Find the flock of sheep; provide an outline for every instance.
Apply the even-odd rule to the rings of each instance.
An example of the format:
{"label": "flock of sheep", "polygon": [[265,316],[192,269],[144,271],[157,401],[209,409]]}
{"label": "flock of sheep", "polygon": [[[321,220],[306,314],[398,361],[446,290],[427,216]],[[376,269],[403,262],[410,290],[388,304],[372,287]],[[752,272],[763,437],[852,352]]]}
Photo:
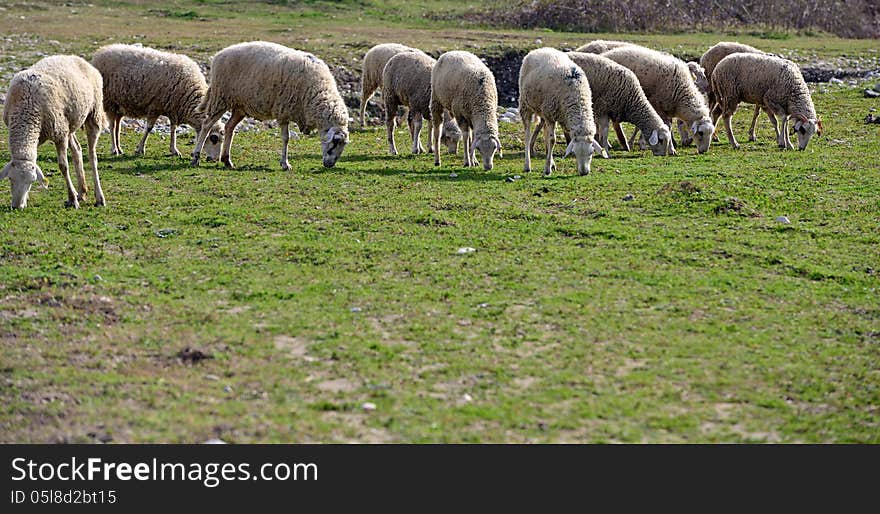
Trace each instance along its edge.
{"label": "flock of sheep", "polygon": [[[201,154],[232,167],[231,148],[236,126],[245,116],[279,121],[282,143],[280,166],[288,171],[289,123],[294,122],[303,133],[319,132],[324,167],[334,167],[349,140],[349,114],[328,65],[314,55],[269,42],[249,42],[229,46],[212,57],[210,86],[196,63],[188,57],[135,45],[114,44],[98,49],[90,63],[77,56],[62,55],[47,57],[12,77],[2,117],[9,130],[11,161],[0,172],[0,179],[10,178],[13,208],[25,208],[32,183],[48,184],[37,162],[37,146],[52,140],[68,190],[67,206],[78,207],[87,191],[82,152],[75,130],[85,129],[96,205],[105,205],[97,167],[96,144],[101,131],[109,122],[113,155],[123,153],[118,140],[122,116],[147,118],[147,127],[135,153],[142,156],[148,136],[159,116],[166,115],[171,123],[170,154],[178,156],[176,129],[179,124],[191,125],[198,133],[191,163],[198,166]],[[630,43],[614,41],[594,41],[570,53],[546,47],[531,51],[523,60],[519,80],[519,111],[524,125],[525,171],[530,171],[537,135],[543,130],[546,149],[545,175],[554,171],[555,124],[561,124],[568,144],[564,156],[575,155],[579,175],[588,174],[594,152],[607,158],[609,126],[613,126],[622,147],[629,150],[640,132],[640,146],[658,156],[676,154],[671,122],[676,119],[682,145],[695,144],[700,154],[708,150],[722,115],[730,143],[738,149],[730,120],[741,101],[756,105],[749,138],[755,140],[755,124],[762,109],[775,127],[779,147],[792,148],[788,126],[791,119],[801,151],[822,128],[798,65],[743,44],[722,42],[709,49],[698,62],[686,63],[674,56]],[[406,106],[413,153],[425,153],[420,138],[423,120],[430,121],[430,150],[439,166],[442,143],[453,155],[463,140],[464,166],[475,166],[478,150],[485,170],[492,170],[494,154],[502,152],[497,115],[497,93],[493,73],[475,54],[450,50],[435,60],[420,50],[398,44],[379,44],[364,57],[360,118],[363,127],[367,102],[377,89],[382,88],[390,154],[397,154],[394,138],[397,107]],[[67,150],[72,149],[77,188],[70,178]],[[628,141],[619,123],[635,124],[636,130]],[[226,111],[232,114],[224,126],[219,123]]]}

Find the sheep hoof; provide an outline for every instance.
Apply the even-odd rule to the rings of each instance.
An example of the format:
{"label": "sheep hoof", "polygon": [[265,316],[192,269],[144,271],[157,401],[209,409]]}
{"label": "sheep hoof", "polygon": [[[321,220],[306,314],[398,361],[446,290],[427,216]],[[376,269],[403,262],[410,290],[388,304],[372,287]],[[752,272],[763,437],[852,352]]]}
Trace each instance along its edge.
{"label": "sheep hoof", "polygon": [[74,200],[69,199],[66,203],[65,201],[65,207],[77,209],[79,209],[79,204],[77,200],[73,199]]}
{"label": "sheep hoof", "polygon": [[175,149],[170,152],[170,156],[177,157],[181,157],[182,155],[180,151],[176,149]]}
{"label": "sheep hoof", "polygon": [[756,137],[751,135],[750,135],[748,139],[749,142],[756,142]]}
{"label": "sheep hoof", "polygon": [[739,150],[741,147],[742,146],[737,143],[732,144],[732,145],[734,149]]}
{"label": "sheep hoof", "polygon": [[145,149],[139,148],[135,150],[135,155],[138,156],[144,156],[145,153],[144,150]]}
{"label": "sheep hoof", "polygon": [[105,199],[102,196],[100,199],[96,200],[95,205],[97,207],[102,207],[106,205]]}
{"label": "sheep hoof", "polygon": [[224,165],[225,167],[230,169],[234,169],[235,167],[231,160],[232,159],[228,156],[223,156],[222,158],[221,156],[221,161]]}
{"label": "sheep hoof", "polygon": [[281,167],[283,171],[289,171],[291,170],[291,166],[288,161],[282,161],[281,163]]}
{"label": "sheep hoof", "polygon": [[194,156],[191,161],[191,165],[194,166],[198,166],[199,164],[200,159],[198,156]]}

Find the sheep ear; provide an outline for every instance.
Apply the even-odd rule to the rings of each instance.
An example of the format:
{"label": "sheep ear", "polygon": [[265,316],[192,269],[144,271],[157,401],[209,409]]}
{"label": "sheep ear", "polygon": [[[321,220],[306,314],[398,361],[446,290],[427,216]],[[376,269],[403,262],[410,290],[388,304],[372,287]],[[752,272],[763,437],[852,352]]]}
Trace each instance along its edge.
{"label": "sheep ear", "polygon": [[34,166],[37,178],[37,180],[44,189],[48,189],[48,180],[43,173],[40,167],[35,164]]}
{"label": "sheep ear", "polygon": [[572,140],[567,147],[564,155],[563,158],[567,158],[573,151],[574,145],[574,140]]}
{"label": "sheep ear", "polygon": [[656,145],[659,141],[658,132],[656,129],[654,129],[648,141],[648,143],[652,146]]}
{"label": "sheep ear", "polygon": [[591,144],[592,149],[594,152],[598,152],[604,158],[609,158],[609,156],[605,148],[594,139],[592,139]]}
{"label": "sheep ear", "polygon": [[1,171],[0,169],[0,180],[7,178],[9,173],[9,169],[12,165],[11,161],[5,165]]}

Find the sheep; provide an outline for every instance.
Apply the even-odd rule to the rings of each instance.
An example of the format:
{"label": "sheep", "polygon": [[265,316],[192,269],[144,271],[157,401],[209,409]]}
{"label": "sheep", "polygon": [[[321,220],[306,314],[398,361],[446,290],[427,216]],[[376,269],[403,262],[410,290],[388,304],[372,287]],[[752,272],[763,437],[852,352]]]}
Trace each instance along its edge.
{"label": "sheep", "polygon": [[589,174],[593,152],[604,152],[604,148],[595,140],[596,126],[594,122],[590,84],[583,70],[562,51],[546,47],[530,51],[524,58],[520,69],[519,82],[519,110],[525,129],[525,172],[531,171],[531,125],[534,115],[539,115],[544,126],[545,143],[547,148],[544,175],[549,176],[556,167],[553,158],[552,150],[555,143],[555,126],[558,121],[571,138],[564,156],[576,155],[578,175]]}
{"label": "sheep", "polygon": [[430,102],[432,126],[432,137],[436,166],[441,165],[440,152],[440,125],[442,121],[442,113],[445,109],[458,123],[463,135],[464,145],[464,167],[475,166],[475,151],[480,150],[484,170],[493,169],[493,160],[495,152],[501,152],[497,115],[497,92],[494,76],[487,66],[474,54],[464,51],[449,51],[440,56],[433,68],[431,78],[432,93]]}
{"label": "sheep", "polygon": [[[628,68],[634,72],[648,99],[661,118],[669,125],[672,118],[678,118],[688,123],[691,131],[695,135],[699,154],[705,153],[709,148],[714,127],[709,115],[709,111],[706,101],[700,93],[686,64],[671,55],[632,45],[611,50],[602,55]],[[671,153],[675,154],[674,146]]]}
{"label": "sheep", "polygon": [[[201,117],[197,110],[208,88],[206,81],[197,63],[183,55],[161,51],[137,45],[114,44],[100,48],[92,57],[92,65],[100,71],[103,78],[104,108],[111,124],[111,154],[116,155],[123,154],[119,143],[122,115],[147,118],[147,126],[134,154],[144,155],[145,145],[158,117],[162,115],[167,116],[170,122],[170,154],[178,157],[182,155],[177,146],[177,125],[184,123],[190,125],[198,133],[201,128]],[[211,129],[210,144],[205,148],[209,160],[216,160],[220,152],[221,125],[217,123]]]}
{"label": "sheep", "polygon": [[[727,56],[736,53],[752,53],[763,54],[764,52],[752,46],[735,42],[719,42],[704,53],[700,59],[700,65],[703,69],[704,75],[710,79],[715,68],[720,61]],[[718,126],[717,121],[721,114],[721,110],[716,106],[717,100],[714,91],[712,91],[710,82],[707,95],[708,95],[709,106],[713,108],[711,112],[713,123],[716,123],[716,134]],[[750,127],[749,134],[749,142],[757,141],[756,132],[756,125],[761,109],[761,105],[756,105]],[[713,136],[714,140],[718,141],[717,134]]]}
{"label": "sheep", "polygon": [[[365,111],[369,100],[378,88],[382,86],[384,68],[389,60],[397,54],[407,52],[415,52],[424,53],[418,49],[395,43],[384,43],[372,47],[365,55],[363,61],[361,92],[360,121],[362,127],[366,127]],[[396,112],[386,112],[386,116],[394,116]]]}
{"label": "sheep", "polygon": [[[794,129],[797,134],[799,150],[804,150],[813,134],[821,135],[822,123],[818,118],[807,85],[797,64],[785,59],[764,54],[746,53],[734,53],[721,60],[714,69],[711,81],[723,116],[728,137],[733,148],[740,148],[731,129],[731,118],[740,102],[752,103],[761,106],[767,113],[777,133],[777,142],[781,148],[794,149],[788,134],[788,120],[795,119]],[[782,116],[782,128],[778,129],[777,116]]]}
{"label": "sheep", "polygon": [[228,109],[232,114],[226,124],[222,151],[220,158],[226,167],[233,168],[230,153],[235,128],[245,116],[278,120],[282,143],[280,165],[285,172],[291,169],[288,159],[289,123],[294,121],[304,133],[317,128],[320,137],[324,167],[334,167],[348,142],[348,111],[328,66],[314,55],[269,42],[257,41],[232,45],[218,52],[213,58],[210,87],[199,108],[203,115],[202,126],[192,158],[192,165],[198,165],[200,153],[211,127]]}
{"label": "sheep", "polygon": [[633,44],[628,42],[609,40],[595,40],[575,49],[576,52],[584,53],[601,54],[613,49],[626,46],[632,46]]}
{"label": "sheep", "polygon": [[[609,120],[619,122],[624,121],[632,123],[645,134],[650,134],[649,141],[654,155],[665,155],[671,151],[671,139],[669,129],[653,108],[644,93],[634,73],[627,68],[603,56],[589,53],[575,52],[568,52],[567,56],[582,69],[588,80],[592,97],[592,109],[597,128],[597,140],[604,149],[610,149],[608,138]],[[531,141],[533,153],[537,134],[543,126],[543,119],[534,132]],[[628,150],[625,137],[618,133],[621,143]]]}
{"label": "sheep", "polygon": [[[383,73],[382,86],[386,112],[395,113],[401,104],[409,107],[408,121],[412,143],[413,154],[426,153],[420,142],[420,136],[423,119],[430,119],[431,71],[437,61],[422,52],[402,52],[389,59]],[[461,131],[453,119],[444,111],[442,142],[446,145],[451,153],[456,153]],[[398,155],[394,140],[394,132],[396,118],[393,114],[386,117],[387,133],[390,154]],[[433,146],[429,149],[433,153]]]}
{"label": "sheep", "polygon": [[[101,130],[107,125],[103,110],[102,79],[100,72],[81,57],[69,55],[57,55],[42,59],[29,68],[15,74],[9,86],[3,112],[3,119],[9,130],[9,147],[12,160],[0,172],[0,180],[7,177],[11,180],[12,208],[22,209],[26,207],[31,186],[38,180],[44,188],[48,188],[48,182],[36,161],[38,146],[49,139],[55,144],[59,167],[66,181],[68,196],[66,206],[78,208],[87,190],[83,166],[82,149],[75,135],[75,130],[85,127],[96,205],[103,206],[106,202],[98,174],[96,146]],[[68,145],[72,148],[79,189],[75,190],[69,172],[67,153]]]}

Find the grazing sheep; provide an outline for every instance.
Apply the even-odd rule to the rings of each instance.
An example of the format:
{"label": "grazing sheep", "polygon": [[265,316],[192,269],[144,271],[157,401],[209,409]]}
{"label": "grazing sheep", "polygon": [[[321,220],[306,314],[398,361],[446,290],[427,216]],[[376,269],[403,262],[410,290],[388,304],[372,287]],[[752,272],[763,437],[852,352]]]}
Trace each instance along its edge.
{"label": "grazing sheep", "polygon": [[[787,130],[789,118],[795,120],[794,129],[797,134],[799,150],[804,150],[813,134],[821,135],[822,125],[816,114],[809,90],[797,64],[788,60],[764,54],[746,53],[734,53],[721,60],[714,69],[712,76],[712,88],[716,95],[723,116],[728,137],[734,148],[740,148],[731,129],[731,118],[740,102],[752,103],[761,106],[770,117],[771,122],[777,132],[777,142],[781,148],[793,148]],[[782,117],[782,128],[778,128],[777,115]]]}
{"label": "grazing sheep", "polygon": [[[397,54],[407,52],[417,52],[422,53],[421,50],[396,43],[384,43],[372,47],[365,55],[363,60],[360,115],[361,126],[366,126],[365,111],[369,100],[378,88],[382,87],[383,77],[383,70],[389,60]],[[394,116],[396,112],[386,112],[386,116]]]}
{"label": "grazing sheep", "polygon": [[[119,139],[122,115],[147,119],[147,127],[134,154],[143,155],[146,142],[159,116],[166,115],[170,122],[170,154],[176,156],[181,156],[176,144],[176,127],[181,124],[188,124],[198,133],[201,128],[201,117],[197,110],[208,88],[206,81],[197,63],[185,56],[135,45],[115,44],[101,47],[93,56],[92,63],[101,73],[103,78],[104,110],[109,118],[112,144],[111,153],[115,155],[122,154]],[[209,160],[216,160],[220,154],[221,127],[218,122],[211,128],[210,143],[205,147]]]}
{"label": "grazing sheep", "polygon": [[[568,57],[582,69],[588,80],[592,97],[592,110],[597,129],[597,140],[606,150],[610,149],[608,138],[609,120],[618,123],[623,121],[632,123],[645,134],[650,134],[648,141],[654,155],[665,155],[671,151],[671,139],[669,129],[653,108],[644,93],[634,73],[627,68],[603,56],[589,53],[567,52]],[[543,126],[543,119],[534,132],[531,141],[533,153],[537,134]],[[621,134],[617,134],[621,144],[628,150],[625,137]]]}
{"label": "grazing sheep", "polygon": [[291,169],[288,159],[289,123],[295,122],[304,133],[317,128],[320,137],[324,167],[333,167],[348,142],[348,112],[334,79],[327,65],[312,54],[295,50],[275,43],[258,41],[232,45],[218,52],[213,58],[209,90],[199,108],[204,117],[191,164],[198,165],[200,153],[212,125],[228,110],[232,114],[226,124],[221,161],[228,167],[233,168],[230,153],[235,128],[245,116],[278,120],[282,141],[281,168],[286,171]]}
{"label": "grazing sheep", "polygon": [[[386,65],[383,73],[382,86],[386,112],[395,114],[399,106],[404,105],[409,107],[408,122],[412,144],[413,154],[426,153],[420,142],[420,137],[423,119],[430,119],[431,73],[436,60],[421,52],[403,52],[392,57]],[[450,153],[456,153],[461,131],[445,110],[441,141],[449,148]],[[394,140],[395,116],[390,114],[386,119],[389,150],[392,155],[398,155]],[[429,151],[434,152],[431,145]]]}
{"label": "grazing sheep", "polygon": [[430,104],[432,125],[432,136],[436,166],[440,166],[440,125],[442,121],[442,114],[445,109],[457,122],[462,132],[464,143],[464,167],[475,166],[475,151],[479,149],[485,170],[492,170],[495,151],[501,153],[497,116],[497,91],[493,74],[485,64],[474,54],[463,51],[449,51],[440,56],[433,68],[431,78],[432,91]]}
{"label": "grazing sheep", "polygon": [[553,158],[552,150],[555,143],[555,128],[557,121],[571,138],[564,156],[576,155],[578,175],[589,174],[592,154],[596,151],[605,153],[603,147],[595,140],[596,126],[594,122],[590,84],[583,70],[563,52],[550,48],[541,48],[529,52],[522,61],[519,78],[519,111],[525,128],[525,158],[524,171],[531,172],[531,125],[534,115],[539,115],[543,124],[546,148],[545,176],[551,174],[556,167]]}
{"label": "grazing sheep", "polygon": [[[720,61],[727,56],[736,53],[752,53],[763,54],[764,52],[752,46],[734,42],[719,42],[704,53],[700,59],[700,66],[703,68],[705,76],[710,79],[715,68]],[[717,134],[718,125],[717,121],[721,114],[720,108],[716,105],[717,103],[716,95],[712,90],[710,82],[707,94],[709,105],[712,108],[711,113],[712,119],[716,126],[716,135],[713,136],[714,140],[718,141]],[[750,127],[749,134],[749,141],[756,141],[756,125],[761,109],[761,105],[756,105]]]}
{"label": "grazing sheep", "polygon": [[616,48],[627,46],[632,46],[633,44],[628,42],[609,40],[595,40],[591,42],[576,48],[576,52],[584,53],[601,54]]}
{"label": "grazing sheep", "polygon": [[[37,180],[46,188],[48,182],[36,161],[38,146],[49,139],[55,145],[59,167],[66,181],[68,196],[66,206],[78,208],[87,190],[83,167],[82,150],[74,131],[85,127],[88,150],[97,207],[105,205],[105,199],[98,175],[96,145],[100,132],[106,124],[102,103],[102,79],[99,71],[79,56],[59,55],[44,58],[31,67],[16,74],[11,81],[4,105],[3,119],[9,130],[9,147],[12,159],[0,172],[0,179],[9,178],[11,182],[12,208],[26,208],[30,187]],[[68,145],[72,148],[78,183],[78,192],[74,187],[70,177],[67,154]]]}
{"label": "grazing sheep", "polygon": [[670,126],[672,118],[678,118],[688,123],[690,130],[695,136],[699,153],[705,153],[709,148],[714,127],[709,115],[709,111],[706,101],[697,89],[688,66],[682,61],[668,54],[637,46],[627,46],[611,50],[602,55],[628,68],[634,72],[648,99],[661,118]]}

